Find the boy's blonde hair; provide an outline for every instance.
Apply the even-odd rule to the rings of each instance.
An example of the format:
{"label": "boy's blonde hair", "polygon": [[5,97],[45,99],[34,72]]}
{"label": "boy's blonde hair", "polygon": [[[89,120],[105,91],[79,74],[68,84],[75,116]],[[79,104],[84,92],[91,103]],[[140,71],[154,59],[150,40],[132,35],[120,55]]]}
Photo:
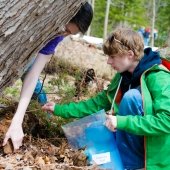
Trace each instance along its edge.
{"label": "boy's blonde hair", "polygon": [[115,55],[122,55],[126,53],[128,52],[126,51],[132,50],[134,53],[136,60],[140,60],[143,57],[144,53],[144,43],[142,37],[136,32],[130,29],[126,28],[117,28],[116,30],[111,33],[111,34],[107,39],[103,45],[103,50],[105,54],[110,56]]}

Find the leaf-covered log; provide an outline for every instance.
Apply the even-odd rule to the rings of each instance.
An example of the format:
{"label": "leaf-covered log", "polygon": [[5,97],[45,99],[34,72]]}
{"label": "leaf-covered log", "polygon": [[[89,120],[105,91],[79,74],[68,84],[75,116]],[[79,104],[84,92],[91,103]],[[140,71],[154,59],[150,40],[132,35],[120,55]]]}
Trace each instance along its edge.
{"label": "leaf-covered log", "polygon": [[27,64],[31,59],[42,47],[46,42],[57,34],[62,26],[66,24],[76,13],[79,9],[82,4],[86,0],[21,0],[1,0],[0,3],[0,94],[2,94],[4,88],[12,84],[17,78],[21,76]]}

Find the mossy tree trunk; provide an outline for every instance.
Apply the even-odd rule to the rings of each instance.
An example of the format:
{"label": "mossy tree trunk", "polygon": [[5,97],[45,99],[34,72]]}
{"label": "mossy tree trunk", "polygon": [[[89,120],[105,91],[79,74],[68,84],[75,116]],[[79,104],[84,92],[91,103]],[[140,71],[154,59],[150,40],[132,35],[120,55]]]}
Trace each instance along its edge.
{"label": "mossy tree trunk", "polygon": [[42,47],[47,41],[53,37],[58,33],[60,28],[68,22],[76,13],[82,4],[86,0],[21,0],[1,0],[0,3],[0,94],[2,94],[4,88],[12,84],[17,78],[21,76],[25,67],[29,61]]}

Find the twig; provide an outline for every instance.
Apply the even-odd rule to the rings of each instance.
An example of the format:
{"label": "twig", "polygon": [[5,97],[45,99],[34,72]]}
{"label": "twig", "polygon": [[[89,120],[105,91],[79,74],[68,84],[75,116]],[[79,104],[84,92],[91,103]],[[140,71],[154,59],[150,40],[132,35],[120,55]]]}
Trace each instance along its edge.
{"label": "twig", "polygon": [[31,112],[40,111],[42,109],[35,109],[26,111],[27,112]]}

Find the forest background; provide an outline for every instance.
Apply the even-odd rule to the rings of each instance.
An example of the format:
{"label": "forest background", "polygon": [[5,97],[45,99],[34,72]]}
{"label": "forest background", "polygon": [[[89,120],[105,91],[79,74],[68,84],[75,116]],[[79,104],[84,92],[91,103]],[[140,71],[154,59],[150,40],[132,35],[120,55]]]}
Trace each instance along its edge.
{"label": "forest background", "polygon": [[158,46],[161,47],[168,43],[168,39],[170,35],[170,16],[169,12],[170,6],[170,1],[168,0],[149,0],[151,1],[145,0],[100,0],[89,0],[89,2],[93,5],[94,11],[94,17],[89,33],[92,36],[105,38],[106,33],[107,34],[116,27],[119,26],[128,26],[132,28],[137,31],[139,28],[144,27],[150,27],[152,31],[152,29],[157,29],[158,31],[158,38],[154,41],[154,46]]}

